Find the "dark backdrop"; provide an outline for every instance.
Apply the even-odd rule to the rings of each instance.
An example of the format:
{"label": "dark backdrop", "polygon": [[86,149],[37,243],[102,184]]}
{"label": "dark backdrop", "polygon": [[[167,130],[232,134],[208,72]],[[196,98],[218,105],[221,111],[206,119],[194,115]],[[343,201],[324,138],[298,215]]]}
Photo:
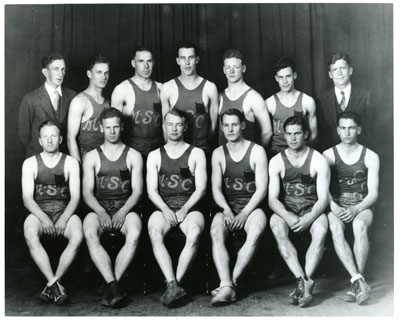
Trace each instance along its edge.
{"label": "dark backdrop", "polygon": [[380,194],[372,235],[372,243],[376,249],[376,261],[384,260],[390,271],[393,267],[393,53],[393,6],[389,4],[320,4],[163,4],[83,5],[77,4],[55,5],[5,5],[5,155],[6,255],[14,232],[23,222],[20,180],[20,173],[25,151],[18,138],[17,131],[18,108],[23,95],[44,83],[40,65],[41,57],[51,51],[59,51],[65,55],[68,69],[64,85],[79,92],[87,87],[88,81],[85,71],[86,60],[92,55],[100,52],[108,56],[112,63],[110,80],[106,92],[109,97],[115,85],[134,73],[130,65],[132,49],[140,43],[149,44],[154,50],[156,65],[153,76],[156,81],[164,82],[178,74],[178,67],[175,62],[176,44],[185,38],[199,44],[200,54],[199,74],[216,83],[220,91],[226,86],[221,59],[223,51],[231,47],[236,47],[244,53],[248,68],[245,77],[246,82],[257,90],[266,98],[278,90],[274,77],[273,67],[277,59],[284,55],[293,58],[297,64],[298,77],[296,87],[314,97],[331,86],[331,81],[328,77],[326,61],[332,51],[345,51],[351,56],[354,67],[352,82],[373,92],[378,113],[376,120],[378,130],[375,139],[376,151],[380,154],[382,164]]}

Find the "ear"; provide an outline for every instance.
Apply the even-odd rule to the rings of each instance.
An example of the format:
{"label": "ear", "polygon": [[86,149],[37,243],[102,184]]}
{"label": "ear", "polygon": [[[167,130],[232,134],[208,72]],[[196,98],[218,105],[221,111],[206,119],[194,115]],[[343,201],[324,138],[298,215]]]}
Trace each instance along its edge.
{"label": "ear", "polygon": [[198,64],[200,60],[200,58],[201,57],[197,56],[196,57],[195,63]]}
{"label": "ear", "polygon": [[242,73],[245,73],[247,68],[245,64],[243,64],[242,67]]}
{"label": "ear", "polygon": [[357,126],[357,135],[360,135],[362,131],[362,127],[361,126]]}
{"label": "ear", "polygon": [[350,66],[349,71],[350,77],[353,73],[353,67],[351,67]]}
{"label": "ear", "polygon": [[88,70],[87,70],[86,74],[87,72],[87,76],[90,80],[91,78],[91,72],[92,71]]}
{"label": "ear", "polygon": [[332,79],[333,79],[333,77],[331,71],[328,71],[329,78]]}
{"label": "ear", "polygon": [[277,75],[275,75],[275,79],[277,83],[279,83],[279,79]]}
{"label": "ear", "polygon": [[304,132],[305,140],[307,140],[309,136],[309,131],[308,130]]}
{"label": "ear", "polygon": [[185,124],[183,128],[183,130],[185,133],[188,128],[188,126],[185,121]]}
{"label": "ear", "polygon": [[135,63],[135,59],[132,59],[131,62],[131,66],[135,69],[136,68]]}
{"label": "ear", "polygon": [[46,79],[48,76],[48,72],[47,68],[43,68],[42,71],[42,73]]}
{"label": "ear", "polygon": [[338,126],[337,125],[336,130],[338,135],[340,136],[340,130]]}
{"label": "ear", "polygon": [[60,135],[59,138],[59,144],[61,144],[63,140],[63,136]]}
{"label": "ear", "polygon": [[298,79],[297,78],[297,72],[294,72],[293,77],[294,80]]}
{"label": "ear", "polygon": [[124,124],[122,121],[120,124],[120,130],[123,131],[124,129]]}
{"label": "ear", "polygon": [[179,61],[180,61],[179,57],[176,58],[176,62],[179,66]]}
{"label": "ear", "polygon": [[43,146],[41,138],[39,137],[38,139],[40,146]]}
{"label": "ear", "polygon": [[245,121],[242,121],[241,123],[241,127],[242,131],[245,129],[246,125]]}

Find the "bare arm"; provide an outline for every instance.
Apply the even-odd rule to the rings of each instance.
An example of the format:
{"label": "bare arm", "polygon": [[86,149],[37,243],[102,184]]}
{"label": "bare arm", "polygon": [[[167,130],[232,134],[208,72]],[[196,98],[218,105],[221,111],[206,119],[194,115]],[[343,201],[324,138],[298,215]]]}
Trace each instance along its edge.
{"label": "bare arm", "polygon": [[[171,108],[170,102],[169,99],[171,94],[170,93],[171,88],[170,83],[171,82],[168,82],[164,84],[163,85],[160,92],[160,98],[162,106],[162,119],[164,123],[164,118]],[[163,132],[165,142],[167,139],[166,134],[164,129],[163,127]]]}
{"label": "bare arm", "polygon": [[309,126],[311,133],[311,142],[312,142],[316,141],[318,134],[317,124],[316,109],[316,105],[314,99],[309,96],[305,96],[305,107],[307,114],[307,118]]}
{"label": "bare arm", "polygon": [[82,162],[79,147],[77,141],[84,112],[84,102],[82,97],[77,96],[72,100],[69,108],[68,117],[68,125],[67,142],[70,154],[73,157],[79,162]]}
{"label": "bare arm", "polygon": [[272,130],[270,116],[264,101],[261,95],[253,91],[251,98],[251,105],[254,115],[256,119],[259,124],[261,131],[261,140],[263,147],[267,148],[269,143],[272,136]]}
{"label": "bare arm", "polygon": [[212,178],[211,176],[212,183],[212,191],[213,197],[217,205],[227,212],[232,212],[226,200],[222,190],[223,178],[223,174],[222,161],[224,158],[223,151],[222,147],[218,147],[212,154]]}
{"label": "bare arm", "polygon": [[269,172],[270,178],[269,182],[268,195],[269,206],[275,214],[279,216],[287,223],[289,227],[293,226],[299,220],[297,215],[287,210],[283,203],[279,200],[280,190],[280,175],[284,165],[280,153],[271,159],[269,167]]}
{"label": "bare arm", "polygon": [[67,156],[65,165],[69,181],[70,200],[68,204],[60,218],[63,217],[67,222],[70,217],[74,214],[79,204],[80,196],[80,170],[78,162],[74,158]]}
{"label": "bare arm", "polygon": [[214,135],[216,132],[217,127],[218,123],[218,118],[219,98],[217,88],[214,83],[209,83],[208,94],[210,100],[209,103],[209,114],[211,122],[211,126],[209,132],[209,141],[213,141],[214,139]]}
{"label": "bare arm", "polygon": [[111,106],[123,112],[123,108],[125,104],[125,100],[124,98],[125,94],[125,90],[122,83],[115,87],[115,88],[112,93],[111,100]]}
{"label": "bare arm", "polygon": [[121,216],[125,217],[129,212],[138,202],[142,194],[143,190],[143,161],[140,153],[135,151],[131,149],[128,153],[128,162],[131,169],[131,183],[132,193],[127,200],[123,206],[118,210],[117,214],[121,215]]}

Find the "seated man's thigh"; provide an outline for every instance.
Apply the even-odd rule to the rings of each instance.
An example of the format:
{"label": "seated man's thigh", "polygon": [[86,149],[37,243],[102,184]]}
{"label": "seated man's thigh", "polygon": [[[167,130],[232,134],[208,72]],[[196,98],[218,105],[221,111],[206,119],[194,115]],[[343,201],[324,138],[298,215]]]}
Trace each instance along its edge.
{"label": "seated man's thigh", "polygon": [[185,235],[193,229],[198,229],[200,233],[204,230],[205,221],[204,217],[202,213],[198,211],[191,211],[193,212],[189,212],[183,221],[179,226],[182,231]]}
{"label": "seated man's thigh", "polygon": [[368,229],[371,225],[373,221],[373,213],[371,209],[366,209],[358,214],[353,220],[352,224],[354,233],[356,233],[357,230],[361,230],[365,228]]}
{"label": "seated man's thigh", "polygon": [[102,228],[101,228],[99,220],[97,214],[96,214],[92,212],[90,213],[88,213],[85,218],[83,224],[83,229],[85,236],[89,233],[91,232],[93,233],[94,232],[99,236],[102,232]]}
{"label": "seated man's thigh", "polygon": [[37,217],[32,214],[29,214],[25,220],[24,223],[24,235],[26,238],[30,234],[38,235],[39,236],[43,234],[43,231],[42,226],[40,221]]}
{"label": "seated man's thigh", "polygon": [[67,223],[66,228],[64,232],[64,236],[68,239],[74,238],[81,238],[83,235],[82,222],[80,218],[76,215],[75,214],[70,217],[70,218]]}
{"label": "seated man's thigh", "polygon": [[142,223],[140,218],[138,214],[134,212],[131,212],[126,215],[124,223],[121,229],[121,233],[126,236],[127,234],[131,234],[134,236],[139,237],[142,229]]}
{"label": "seated man's thigh", "polygon": [[275,236],[280,235],[284,235],[288,236],[289,232],[289,227],[285,220],[280,217],[279,215],[275,214],[273,214],[270,219],[270,226],[272,231]]}
{"label": "seated man's thigh", "polygon": [[227,236],[229,232],[228,228],[224,223],[224,217],[222,213],[221,212],[217,212],[214,216],[211,225],[210,231],[212,240],[217,240],[221,237],[224,241]]}
{"label": "seated man's thigh", "polygon": [[317,217],[311,225],[310,228],[310,233],[313,237],[316,236],[324,236],[326,235],[328,230],[328,226],[329,226],[327,217],[324,213]]}
{"label": "seated man's thigh", "polygon": [[251,234],[256,235],[263,233],[266,227],[267,223],[267,218],[263,210],[259,208],[257,208],[249,215],[245,224],[244,229],[245,230],[247,235]]}

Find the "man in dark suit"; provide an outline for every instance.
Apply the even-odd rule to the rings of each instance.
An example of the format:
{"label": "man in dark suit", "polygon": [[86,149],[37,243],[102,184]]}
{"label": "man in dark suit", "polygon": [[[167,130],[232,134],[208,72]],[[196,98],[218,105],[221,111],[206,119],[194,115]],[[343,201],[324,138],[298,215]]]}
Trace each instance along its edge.
{"label": "man in dark suit", "polygon": [[344,111],[354,111],[360,115],[363,129],[359,139],[361,144],[371,147],[371,139],[373,139],[373,127],[374,123],[373,106],[371,102],[371,94],[366,90],[352,86],[350,78],[353,72],[353,68],[351,64],[348,54],[338,52],[333,54],[328,62],[329,70],[329,76],[332,80],[334,84],[334,88],[329,90],[320,96],[317,100],[318,132],[320,137],[318,147],[321,152],[341,142],[337,134],[337,115]]}
{"label": "man in dark suit", "polygon": [[[61,128],[61,136],[67,137],[67,115],[70,102],[76,93],[69,89],[61,86],[65,76],[66,70],[66,66],[65,61],[62,55],[58,53],[54,53],[46,56],[42,59],[42,72],[46,80],[44,85],[25,95],[20,105],[19,112],[18,130],[20,139],[26,148],[26,158],[42,151],[41,147],[38,140],[38,127],[46,120],[51,120]],[[66,140],[60,145],[60,151],[67,152]]]}

